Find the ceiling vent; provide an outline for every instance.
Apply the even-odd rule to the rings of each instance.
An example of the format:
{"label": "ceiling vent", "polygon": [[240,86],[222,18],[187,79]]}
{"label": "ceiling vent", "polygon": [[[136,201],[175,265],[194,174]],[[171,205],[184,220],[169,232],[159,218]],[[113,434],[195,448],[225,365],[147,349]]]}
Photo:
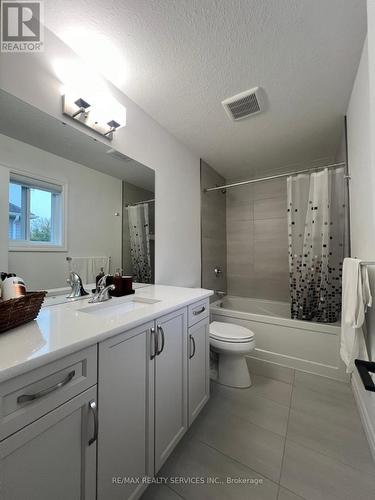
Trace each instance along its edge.
{"label": "ceiling vent", "polygon": [[235,121],[241,120],[250,116],[260,113],[262,110],[261,91],[259,87],[255,87],[255,88],[245,91],[234,96],[226,99],[222,103],[224,108],[230,118]]}

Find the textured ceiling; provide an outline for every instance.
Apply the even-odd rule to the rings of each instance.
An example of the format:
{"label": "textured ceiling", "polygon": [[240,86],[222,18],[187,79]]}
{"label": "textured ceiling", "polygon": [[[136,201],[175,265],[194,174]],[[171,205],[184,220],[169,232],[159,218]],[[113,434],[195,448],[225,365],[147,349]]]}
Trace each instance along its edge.
{"label": "textured ceiling", "polygon": [[[83,57],[94,59],[99,69],[126,94],[169,131],[230,180],[277,170],[288,165],[306,162],[318,158],[332,158],[338,146],[344,116],[355,76],[366,31],[366,0],[105,0],[47,0],[45,19],[46,25]],[[255,86],[261,86],[268,97],[265,113],[237,122],[231,122],[220,104],[223,99]]]}

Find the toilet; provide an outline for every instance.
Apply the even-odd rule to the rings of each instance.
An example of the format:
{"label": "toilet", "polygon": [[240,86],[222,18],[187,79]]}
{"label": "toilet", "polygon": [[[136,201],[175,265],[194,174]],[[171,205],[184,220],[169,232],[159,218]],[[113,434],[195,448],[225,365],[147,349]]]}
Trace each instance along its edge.
{"label": "toilet", "polygon": [[251,381],[245,357],[248,354],[255,348],[255,334],[249,329],[236,324],[213,321],[210,325],[209,333],[211,349],[218,354],[218,371],[217,382],[224,385],[239,388],[246,388],[251,386]]}

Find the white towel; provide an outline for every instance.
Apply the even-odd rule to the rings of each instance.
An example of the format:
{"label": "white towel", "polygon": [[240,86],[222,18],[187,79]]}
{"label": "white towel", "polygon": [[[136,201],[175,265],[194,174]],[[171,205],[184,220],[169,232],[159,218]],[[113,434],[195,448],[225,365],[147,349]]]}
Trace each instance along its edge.
{"label": "white towel", "polygon": [[85,285],[95,283],[96,276],[99,274],[101,268],[103,268],[105,274],[109,274],[110,262],[110,257],[72,257],[69,263],[69,271],[74,271],[81,277],[82,281]]}
{"label": "white towel", "polygon": [[361,266],[359,259],[345,258],[343,268],[342,299],[341,345],[340,352],[341,357],[347,367],[347,373],[351,373],[354,368],[354,360],[359,356],[359,347],[363,337],[362,327],[365,319],[367,308],[372,306],[372,298],[369,283],[368,273],[366,266]]}

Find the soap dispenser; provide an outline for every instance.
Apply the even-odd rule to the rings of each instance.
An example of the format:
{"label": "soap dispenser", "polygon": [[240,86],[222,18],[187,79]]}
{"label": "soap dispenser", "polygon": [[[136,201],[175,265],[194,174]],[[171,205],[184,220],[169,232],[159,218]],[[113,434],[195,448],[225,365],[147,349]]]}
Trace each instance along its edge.
{"label": "soap dispenser", "polygon": [[112,295],[117,296],[117,297],[122,295],[122,283],[121,272],[120,268],[117,268],[115,274],[114,273],[113,284],[115,285],[115,289],[112,293]]}

